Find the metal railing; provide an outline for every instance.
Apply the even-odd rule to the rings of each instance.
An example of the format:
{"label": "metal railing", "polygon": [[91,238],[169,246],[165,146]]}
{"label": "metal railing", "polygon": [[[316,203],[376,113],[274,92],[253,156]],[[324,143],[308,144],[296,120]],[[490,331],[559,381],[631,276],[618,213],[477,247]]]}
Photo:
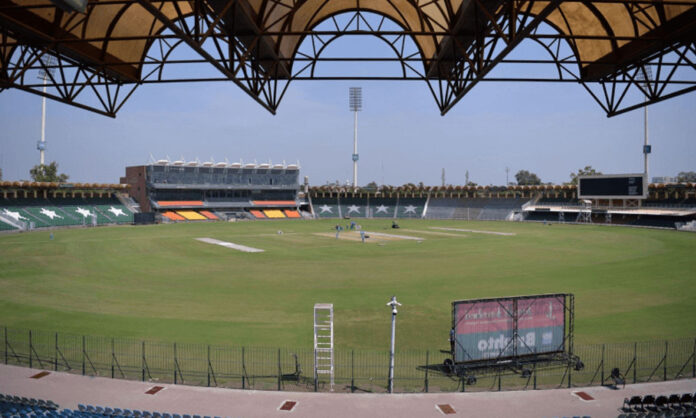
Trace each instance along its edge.
{"label": "metal railing", "polygon": [[[138,340],[131,338],[114,338],[1,327],[0,359],[3,363],[94,376],[168,383],[243,389],[305,391],[330,391],[329,380],[313,378],[313,349],[307,348],[242,347]],[[570,364],[553,368],[537,366],[523,374],[508,371],[476,376],[476,385],[466,376],[447,375],[441,365],[450,355],[440,350],[402,350],[395,353],[394,392],[496,391],[590,386],[616,383],[610,373],[616,367],[627,383],[671,380],[696,377],[696,337],[663,341],[585,345],[575,345],[575,353],[585,365],[580,371]],[[389,354],[387,350],[380,351],[335,349],[335,391],[386,393],[388,382]]]}

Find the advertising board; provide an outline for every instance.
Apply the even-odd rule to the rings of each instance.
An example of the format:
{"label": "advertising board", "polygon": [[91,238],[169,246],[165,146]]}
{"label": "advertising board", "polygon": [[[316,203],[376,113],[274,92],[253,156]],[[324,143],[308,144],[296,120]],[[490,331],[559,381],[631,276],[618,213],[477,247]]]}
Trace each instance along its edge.
{"label": "advertising board", "polygon": [[507,358],[526,355],[559,352],[564,350],[566,323],[566,310],[565,295],[539,295],[507,298],[470,300],[453,302],[454,354],[454,362],[465,362]]}

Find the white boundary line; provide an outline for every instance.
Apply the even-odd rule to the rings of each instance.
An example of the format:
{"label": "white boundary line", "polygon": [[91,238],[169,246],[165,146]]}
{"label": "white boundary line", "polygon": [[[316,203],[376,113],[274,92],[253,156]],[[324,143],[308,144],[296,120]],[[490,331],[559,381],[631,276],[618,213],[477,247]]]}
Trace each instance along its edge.
{"label": "white boundary line", "polygon": [[402,235],[391,234],[376,232],[371,232],[365,231],[365,234],[370,234],[370,235],[387,237],[403,239],[408,240],[416,240],[420,241],[425,240],[424,238]]}
{"label": "white boundary line", "polygon": [[210,244],[219,245],[228,248],[244,252],[254,253],[263,252],[265,250],[245,246],[210,238],[196,238],[196,240],[202,242]]}
{"label": "white boundary line", "polygon": [[514,236],[518,234],[514,233],[501,232],[489,231],[485,231],[465,229],[452,228],[438,227],[428,227],[431,229],[443,230],[450,231],[465,232],[476,233],[496,235],[507,236]]}

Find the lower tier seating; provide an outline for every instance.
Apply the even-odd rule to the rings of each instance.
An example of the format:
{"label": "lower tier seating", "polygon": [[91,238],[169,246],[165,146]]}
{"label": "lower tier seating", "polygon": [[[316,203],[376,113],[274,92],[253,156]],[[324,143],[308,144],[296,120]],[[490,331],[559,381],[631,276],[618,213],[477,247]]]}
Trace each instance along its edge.
{"label": "lower tier seating", "polygon": [[294,210],[287,209],[283,211],[286,217],[287,216],[289,218],[301,218],[301,216],[299,212],[295,210]]}
{"label": "lower tier seating", "polygon": [[202,417],[198,415],[182,415],[171,413],[157,411],[139,410],[132,410],[125,408],[95,406],[91,405],[78,404],[78,409],[74,410],[68,409],[60,409],[59,405],[52,401],[48,400],[29,398],[10,395],[0,394],[0,416],[4,418],[36,418],[40,417],[53,418],[102,418],[107,417],[118,418],[212,418],[210,417]]}
{"label": "lower tier seating", "polygon": [[168,211],[162,213],[163,216],[173,221],[182,221],[186,220],[184,217],[172,211]]}
{"label": "lower tier seating", "polygon": [[27,198],[16,199],[0,198],[0,212],[28,226],[32,223],[34,228],[88,225],[94,224],[96,217],[96,224],[133,223],[133,213],[116,198],[86,198],[53,198],[49,199],[37,198],[33,199]]}
{"label": "lower tier seating", "polygon": [[266,217],[262,211],[258,210],[250,210],[250,212],[255,218],[262,219],[266,219]]}
{"label": "lower tier seating", "polygon": [[267,217],[271,219],[280,219],[285,218],[285,216],[281,210],[271,210],[267,209],[262,212],[267,216],[265,217]]}
{"label": "lower tier seating", "polygon": [[195,211],[179,210],[175,212],[187,220],[206,220],[208,219],[204,216]]}
{"label": "lower tier seating", "polygon": [[209,211],[200,211],[200,214],[206,217],[207,219],[212,220],[217,220],[220,218],[213,213]]}

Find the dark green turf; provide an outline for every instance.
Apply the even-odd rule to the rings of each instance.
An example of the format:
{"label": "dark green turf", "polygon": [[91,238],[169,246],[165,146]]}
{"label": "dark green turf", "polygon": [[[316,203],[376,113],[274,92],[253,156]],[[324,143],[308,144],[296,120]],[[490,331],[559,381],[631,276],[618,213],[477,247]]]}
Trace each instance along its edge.
{"label": "dark green turf", "polygon": [[[402,230],[392,231],[390,220],[358,221],[368,230],[424,237],[425,241],[391,241],[381,245],[333,239],[334,220],[317,221],[274,221],[231,223],[209,223],[54,230],[55,240],[49,240],[49,232],[0,235],[0,325],[86,334],[147,338],[167,341],[304,347],[312,345],[312,309],[315,302],[334,303],[336,345],[347,348],[384,348],[388,346],[390,314],[385,304],[394,293],[403,304],[399,316],[397,340],[401,348],[446,348],[452,300],[540,293],[573,292],[576,296],[576,343],[589,343],[662,339],[696,335],[696,233],[616,227],[497,222],[401,221]],[[449,232],[454,236],[419,233],[432,226],[515,232],[515,237]],[[243,253],[193,240],[197,237],[209,237],[264,249],[265,253]]]}

